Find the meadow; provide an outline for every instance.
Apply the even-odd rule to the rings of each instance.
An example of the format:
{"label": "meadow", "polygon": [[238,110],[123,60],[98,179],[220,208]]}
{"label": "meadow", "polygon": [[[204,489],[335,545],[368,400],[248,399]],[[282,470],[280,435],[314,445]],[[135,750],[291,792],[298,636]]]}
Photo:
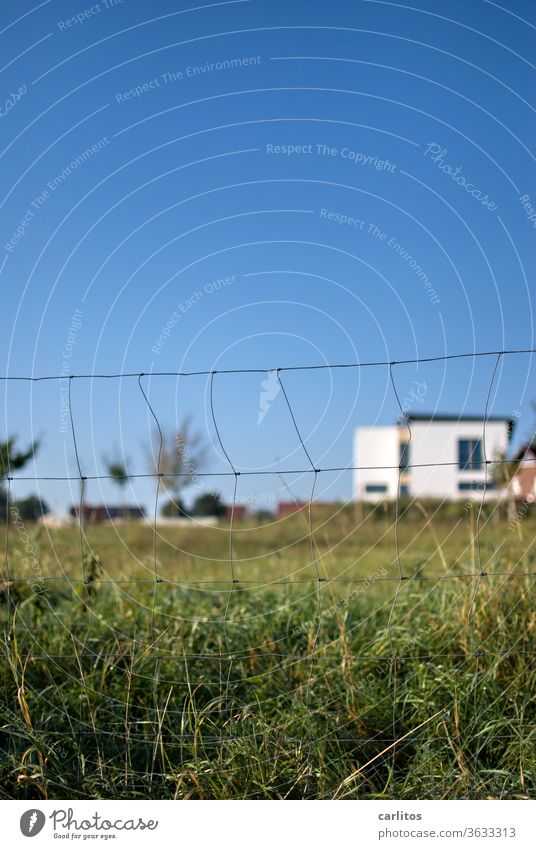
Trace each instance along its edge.
{"label": "meadow", "polygon": [[402,505],[397,523],[393,507],[368,509],[358,517],[351,505],[324,505],[275,521],[220,522],[216,527],[159,525],[156,538],[149,524],[136,522],[53,529],[38,525],[5,528],[0,544],[5,552],[1,589],[2,649],[0,792],[2,798],[117,798],[238,799],[377,798],[382,799],[533,798],[536,790],[535,555],[536,517],[526,512],[516,520],[468,505]]}

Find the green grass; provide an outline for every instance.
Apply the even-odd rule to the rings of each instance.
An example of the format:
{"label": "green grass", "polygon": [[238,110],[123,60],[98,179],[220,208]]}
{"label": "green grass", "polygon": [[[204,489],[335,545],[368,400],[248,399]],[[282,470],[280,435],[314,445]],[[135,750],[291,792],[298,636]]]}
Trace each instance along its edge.
{"label": "green grass", "polygon": [[[399,561],[391,515],[375,512],[358,524],[350,508],[314,510],[315,567],[306,517],[299,514],[275,525],[235,527],[232,537],[234,585],[230,585],[229,528],[161,528],[154,563],[151,528],[135,525],[86,528],[84,585],[77,529],[27,528],[33,559],[27,561],[20,532],[11,527],[4,579],[32,577],[36,593],[27,581],[15,580],[2,593],[2,708],[0,790],[3,798],[525,798],[535,796],[536,771],[535,636],[533,539],[536,522],[530,516],[517,528],[483,515],[478,542],[474,510],[435,513],[428,504],[428,517],[413,509],[399,522]],[[398,583],[399,565],[408,581]]]}

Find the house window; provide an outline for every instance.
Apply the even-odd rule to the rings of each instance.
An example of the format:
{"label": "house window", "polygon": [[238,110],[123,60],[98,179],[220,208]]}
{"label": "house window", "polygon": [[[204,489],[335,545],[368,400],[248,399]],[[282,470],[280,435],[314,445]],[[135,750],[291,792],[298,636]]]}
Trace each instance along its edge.
{"label": "house window", "polygon": [[400,496],[403,497],[408,497],[410,494],[410,489],[408,485],[406,484],[401,484],[400,487]]}
{"label": "house window", "polygon": [[458,483],[458,489],[460,492],[467,491],[479,491],[483,492],[485,488],[487,492],[495,489],[495,483],[489,480],[485,486],[483,481],[463,481]]}
{"label": "house window", "polygon": [[482,466],[482,448],[480,439],[460,439],[458,445],[458,465],[460,470],[480,469]]}
{"label": "house window", "polygon": [[410,448],[409,443],[400,443],[399,467],[401,472],[407,471],[409,467],[410,461]]}
{"label": "house window", "polygon": [[365,493],[388,493],[388,488],[386,484],[367,484],[365,487]]}

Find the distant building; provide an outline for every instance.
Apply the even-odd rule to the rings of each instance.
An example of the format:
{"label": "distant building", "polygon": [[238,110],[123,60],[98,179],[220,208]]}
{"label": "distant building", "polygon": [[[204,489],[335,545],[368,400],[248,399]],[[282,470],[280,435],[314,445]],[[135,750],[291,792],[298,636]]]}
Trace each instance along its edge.
{"label": "distant building", "polygon": [[529,503],[533,503],[536,499],[536,446],[532,444],[522,446],[514,457],[514,462],[518,463],[516,472],[510,483],[511,491],[515,499]]}
{"label": "distant building", "polygon": [[[143,519],[145,516],[145,510],[138,505],[134,506],[122,505],[117,506],[107,505],[94,505],[84,504],[82,508],[82,515],[84,519],[90,521],[103,522],[103,521]],[[76,518],[79,516],[79,505],[73,505],[70,509],[70,515]]]}
{"label": "distant building", "polygon": [[287,516],[291,515],[304,509],[307,507],[307,504],[292,501],[290,502],[281,501],[278,505],[276,514],[277,518],[283,518]]}
{"label": "distant building", "polygon": [[[400,472],[400,496],[454,500],[461,499],[481,499],[486,478],[486,460],[490,460],[507,451],[514,424],[511,418],[496,416],[488,416],[485,427],[485,446],[483,437],[484,421],[483,416],[407,414],[404,426],[359,427],[355,432],[354,465],[360,467],[354,471],[354,499],[375,502],[396,499]],[[485,499],[497,497],[489,465]]]}
{"label": "distant building", "polygon": [[232,516],[234,522],[243,521],[248,517],[248,509],[246,505],[242,505],[235,504],[233,509],[233,505],[225,505],[225,518],[230,520]]}

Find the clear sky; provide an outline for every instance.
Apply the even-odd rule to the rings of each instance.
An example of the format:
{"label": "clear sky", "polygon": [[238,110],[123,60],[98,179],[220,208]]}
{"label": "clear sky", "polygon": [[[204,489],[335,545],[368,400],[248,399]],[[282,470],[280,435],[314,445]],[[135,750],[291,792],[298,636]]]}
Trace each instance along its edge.
{"label": "clear sky", "polygon": [[[380,2],[376,0],[189,2],[113,0],[30,3],[2,4],[0,24],[1,53],[0,146],[2,333],[0,341],[1,374],[15,376],[143,372],[142,385],[162,425],[175,430],[187,414],[207,441],[206,471],[230,470],[215,433],[208,377],[151,377],[151,373],[280,367],[399,359],[534,346],[532,309],[536,215],[534,73],[536,9],[529,0]],[[314,464],[323,468],[352,464],[352,431],[358,424],[390,423],[400,414],[386,368],[282,372],[285,389]],[[282,394],[265,374],[214,375],[212,404],[224,447],[235,468],[250,471],[309,468]],[[103,473],[103,455],[122,451],[134,473],[145,473],[152,418],[135,378],[73,380],[71,406],[84,475]],[[64,382],[5,383],[3,434],[42,438],[42,449],[28,475],[57,476],[77,473]],[[394,367],[399,398],[420,411],[483,413],[495,359]],[[518,417],[517,439],[527,435],[533,424],[531,402],[536,396],[531,356],[519,355],[501,361],[489,411]],[[279,476],[242,477],[238,497],[262,504],[289,497]],[[73,500],[67,482],[16,483],[15,497],[37,490],[60,512]],[[322,499],[351,497],[351,473],[320,475],[316,494]],[[127,500],[149,505],[155,491],[150,480],[131,484]],[[86,495],[91,502],[118,500],[108,482],[92,481]],[[288,474],[284,481],[299,498],[309,494],[312,476]],[[207,480],[196,488],[216,486],[228,497],[233,479]]]}

